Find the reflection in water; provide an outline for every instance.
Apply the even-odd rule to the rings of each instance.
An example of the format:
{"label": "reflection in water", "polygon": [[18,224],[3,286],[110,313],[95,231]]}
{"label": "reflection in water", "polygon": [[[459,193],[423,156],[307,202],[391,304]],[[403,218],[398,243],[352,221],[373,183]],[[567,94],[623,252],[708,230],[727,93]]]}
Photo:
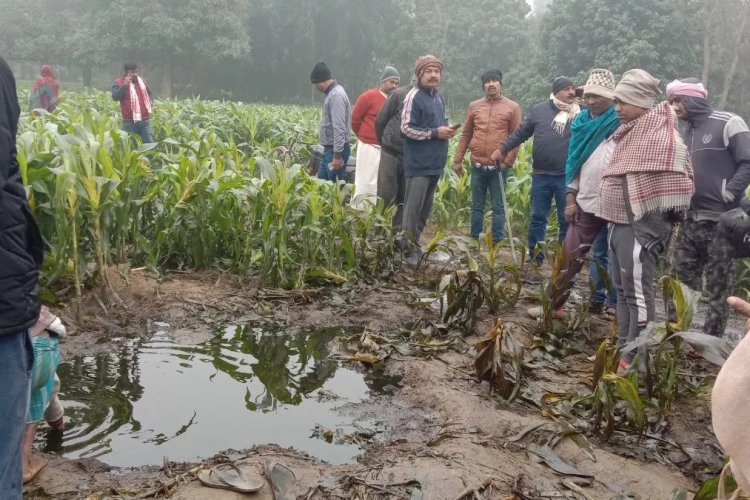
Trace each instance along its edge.
{"label": "reflection in water", "polygon": [[[348,461],[360,452],[355,445],[334,445],[309,437],[315,424],[331,429],[352,427],[352,419],[341,416],[334,408],[348,402],[357,402],[366,397],[369,385],[377,390],[384,384],[375,376],[366,381],[360,373],[339,366],[329,355],[326,345],[336,335],[335,330],[288,336],[248,327],[231,327],[205,343],[195,346],[176,345],[163,331],[147,342],[133,342],[110,354],[80,358],[61,365],[58,372],[62,381],[61,394],[66,410],[66,429],[60,442],[59,435],[48,433],[44,451],[55,451],[69,457],[98,457],[111,465],[130,466],[160,463],[165,455],[172,460],[194,460],[227,448],[241,449],[257,444],[272,443],[293,447],[332,462]],[[321,396],[330,392],[341,398],[332,401]]]}

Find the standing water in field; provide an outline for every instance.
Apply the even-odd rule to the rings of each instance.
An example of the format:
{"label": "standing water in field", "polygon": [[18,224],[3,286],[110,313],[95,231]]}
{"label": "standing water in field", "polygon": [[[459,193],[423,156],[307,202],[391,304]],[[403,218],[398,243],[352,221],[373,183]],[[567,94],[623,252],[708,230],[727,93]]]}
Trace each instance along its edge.
{"label": "standing water in field", "polygon": [[293,335],[284,335],[248,327],[230,327],[201,345],[177,345],[163,330],[147,341],[132,341],[111,354],[85,357],[60,365],[61,395],[66,413],[66,429],[61,438],[51,430],[45,438],[44,449],[72,458],[95,457],[111,465],[126,466],[160,464],[165,456],[174,461],[192,461],[228,448],[241,449],[255,445],[273,443],[286,447],[292,447],[333,463],[342,463],[352,459],[361,451],[356,444],[334,444],[312,436],[314,428],[353,432],[355,422],[336,411],[336,407],[365,400],[371,388],[378,391],[383,381],[366,379],[363,375],[329,358],[327,345],[336,335],[335,330]]}

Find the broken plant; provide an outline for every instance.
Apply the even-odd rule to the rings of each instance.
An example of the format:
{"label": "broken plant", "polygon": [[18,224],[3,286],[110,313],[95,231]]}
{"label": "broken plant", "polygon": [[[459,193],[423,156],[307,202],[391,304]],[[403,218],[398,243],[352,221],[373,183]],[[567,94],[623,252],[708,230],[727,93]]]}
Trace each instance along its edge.
{"label": "broken plant", "polygon": [[521,387],[522,377],[522,366],[524,349],[522,344],[516,340],[511,331],[510,324],[504,324],[501,318],[497,317],[493,328],[486,337],[478,342],[475,347],[478,354],[475,360],[475,368],[477,376],[480,380],[489,380],[491,389],[497,390],[504,399],[511,401],[517,396]]}

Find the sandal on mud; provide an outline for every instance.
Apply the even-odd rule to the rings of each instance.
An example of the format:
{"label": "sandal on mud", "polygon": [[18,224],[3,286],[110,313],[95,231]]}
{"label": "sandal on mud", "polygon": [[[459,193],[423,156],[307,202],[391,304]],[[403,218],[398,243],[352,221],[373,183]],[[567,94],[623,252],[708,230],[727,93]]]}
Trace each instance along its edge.
{"label": "sandal on mud", "polygon": [[275,500],[295,500],[296,496],[294,489],[296,478],[293,472],[286,466],[279,462],[269,460],[264,463],[264,474],[271,484]]}
{"label": "sandal on mud", "polygon": [[209,487],[229,490],[242,493],[249,493],[256,492],[262,488],[265,483],[260,477],[247,477],[243,471],[234,464],[230,463],[223,463],[215,466],[208,470],[203,470],[199,472],[197,476],[200,482],[205,486]]}

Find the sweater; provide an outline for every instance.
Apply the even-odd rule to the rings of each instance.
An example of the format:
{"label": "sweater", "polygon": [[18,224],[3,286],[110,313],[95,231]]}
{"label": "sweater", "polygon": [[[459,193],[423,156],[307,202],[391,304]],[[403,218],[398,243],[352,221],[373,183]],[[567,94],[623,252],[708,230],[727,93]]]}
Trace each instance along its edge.
{"label": "sweater", "polygon": [[438,90],[416,87],[409,91],[405,98],[401,118],[401,131],[404,135],[404,173],[406,177],[442,175],[447,161],[448,147],[448,140],[438,139],[438,128],[447,124],[444,101]]}
{"label": "sweater", "polygon": [[[131,108],[131,104],[129,86],[131,83],[127,81],[123,75],[115,80],[111,90],[112,99],[119,102],[123,121],[133,121],[133,112]],[[135,86],[139,99],[141,110],[142,121],[149,120],[150,116],[144,102],[142,91],[139,85]],[[149,98],[153,103],[154,97],[144,78],[144,83],[146,87]]]}
{"label": "sweater", "polygon": [[[492,99],[484,98],[471,102],[468,108],[466,118],[454,158],[454,163],[462,162],[467,149],[471,148],[471,162],[483,165],[492,165],[490,157],[499,144],[504,140],[520,125],[522,117],[520,107],[517,103],[503,96],[498,99]],[[512,166],[517,156],[517,148],[509,152],[504,161],[506,165]]]}
{"label": "sweater", "polygon": [[382,149],[394,156],[401,157],[403,153],[403,136],[401,132],[401,115],[406,94],[413,88],[409,85],[400,87],[393,91],[387,98],[385,103],[378,113],[375,122],[375,128],[378,141]]}
{"label": "sweater", "polygon": [[536,104],[524,119],[522,123],[501,145],[502,151],[507,152],[517,148],[527,140],[533,136],[532,160],[534,174],[557,175],[565,175],[565,168],[568,150],[568,144],[570,137],[571,122],[566,123],[563,135],[556,132],[553,127],[553,121],[559,112],[551,100]]}
{"label": "sweater", "polygon": [[375,120],[378,113],[386,100],[386,96],[381,92],[379,88],[373,88],[365,92],[358,98],[352,111],[351,123],[353,131],[359,140],[364,143],[374,145],[378,145],[378,141],[375,129]]}
{"label": "sweater", "polygon": [[352,112],[350,102],[346,93],[343,87],[334,81],[331,85],[325,92],[325,97],[319,133],[319,142],[325,147],[333,147],[334,158],[341,158],[345,145],[349,142],[351,117]]}

